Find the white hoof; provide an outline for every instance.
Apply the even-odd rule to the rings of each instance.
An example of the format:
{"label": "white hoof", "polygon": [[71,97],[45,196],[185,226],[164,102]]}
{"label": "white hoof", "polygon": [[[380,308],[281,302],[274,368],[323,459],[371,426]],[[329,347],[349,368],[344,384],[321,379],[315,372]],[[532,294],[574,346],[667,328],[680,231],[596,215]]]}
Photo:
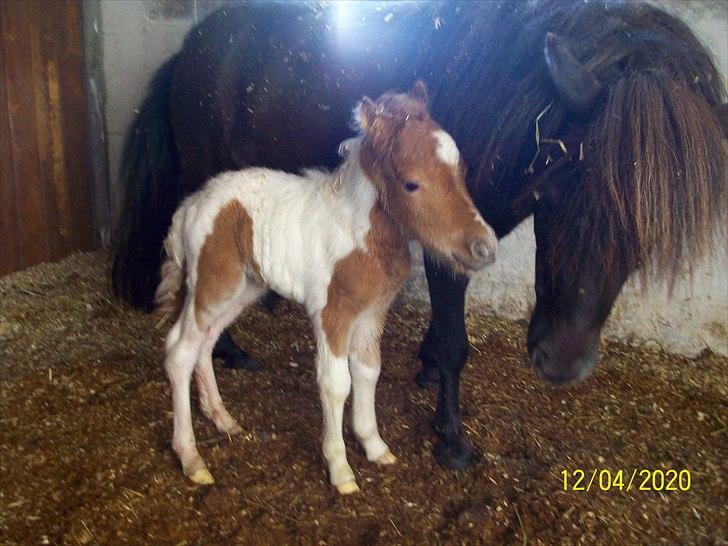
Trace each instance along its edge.
{"label": "white hoof", "polygon": [[391,465],[397,463],[397,458],[389,451],[388,451],[374,461],[377,465]]}
{"label": "white hoof", "polygon": [[242,428],[232,416],[223,408],[222,410],[216,410],[211,413],[210,418],[214,423],[219,432],[233,435],[243,432]]}
{"label": "white hoof", "polygon": [[214,484],[214,479],[210,472],[205,468],[201,468],[189,475],[189,479],[193,482],[199,485],[207,485]]}
{"label": "white hoof", "polygon": [[342,495],[347,495],[359,492],[360,490],[358,486],[355,481],[350,481],[336,486],[337,491]]}
{"label": "white hoof", "polygon": [[243,429],[237,422],[233,421],[232,424],[226,427],[220,427],[219,430],[220,432],[228,434],[232,436],[243,432]]}

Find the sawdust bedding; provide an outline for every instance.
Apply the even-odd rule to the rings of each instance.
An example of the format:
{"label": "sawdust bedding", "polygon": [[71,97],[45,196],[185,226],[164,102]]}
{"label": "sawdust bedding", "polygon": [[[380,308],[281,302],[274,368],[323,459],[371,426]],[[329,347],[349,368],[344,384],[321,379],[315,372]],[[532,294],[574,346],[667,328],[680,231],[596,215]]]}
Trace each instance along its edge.
{"label": "sawdust bedding", "polygon": [[[256,307],[235,325],[234,337],[266,366],[257,374],[216,368],[223,398],[246,432],[237,437],[223,437],[195,410],[195,428],[202,452],[217,480],[214,486],[197,487],[185,481],[169,445],[172,419],[168,385],[162,368],[164,332],[169,327],[112,299],[108,289],[108,257],[102,253],[86,253],[0,278],[0,544],[225,544],[568,543],[725,543],[728,538],[726,470],[727,402],[726,358],[706,352],[693,359],[611,343],[603,346],[603,359],[594,376],[579,385],[557,389],[540,383],[531,371],[524,351],[524,324],[481,315],[469,315],[472,349],[462,389],[466,427],[483,458],[475,468],[455,474],[436,467],[432,455],[431,420],[436,393],[414,386],[417,347],[427,323],[427,311],[399,303],[389,317],[383,344],[383,370],[377,401],[382,433],[401,462],[385,470],[368,463],[348,430],[344,438],[363,493],[341,499],[328,486],[319,448],[320,412],[312,362],[314,349],[307,320],[299,307],[285,302],[271,313]],[[564,492],[562,471],[622,470],[690,470],[691,483],[688,491],[599,490]]]}

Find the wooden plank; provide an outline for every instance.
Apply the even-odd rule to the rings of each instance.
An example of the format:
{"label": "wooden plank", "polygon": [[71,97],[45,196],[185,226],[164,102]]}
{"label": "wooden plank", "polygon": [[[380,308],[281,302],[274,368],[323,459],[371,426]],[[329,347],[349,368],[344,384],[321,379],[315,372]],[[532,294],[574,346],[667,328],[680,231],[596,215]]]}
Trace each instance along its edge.
{"label": "wooden plank", "polygon": [[13,177],[15,184],[15,204],[18,216],[18,230],[17,235],[22,267],[48,260],[50,255],[47,237],[48,229],[46,210],[46,197],[42,181],[42,170],[39,160],[36,102],[36,92],[33,75],[34,71],[39,70],[39,42],[36,28],[34,37],[31,17],[33,4],[13,0],[0,2],[3,12],[2,40],[5,53],[5,75],[3,84],[6,90],[10,129]]}
{"label": "wooden plank", "polygon": [[[13,163],[6,86],[2,85],[0,89],[0,276],[16,270],[20,268],[18,241],[17,235],[18,231],[17,212],[15,205],[15,186],[12,169]],[[5,72],[6,66],[4,41],[0,33],[0,81],[4,81],[6,77]],[[4,25],[4,8],[0,4],[0,30]]]}
{"label": "wooden plank", "polygon": [[46,2],[34,0],[32,16],[34,33],[38,35],[39,69],[34,72],[34,79],[36,90],[36,100],[39,155],[42,167],[42,180],[47,202],[46,212],[49,229],[47,235],[51,260],[56,260],[68,254],[73,249],[69,240],[72,231],[71,208],[68,192],[68,177],[65,160],[65,146],[63,129],[64,115],[61,96],[66,91],[61,89],[59,70],[59,57],[63,48],[61,41],[65,2],[54,2],[52,6]]}
{"label": "wooden plank", "polygon": [[2,180],[0,184],[0,211],[2,215],[0,271],[7,272],[48,260],[59,259],[76,250],[93,248],[93,211],[91,206],[90,181],[86,150],[85,104],[81,39],[80,4],[78,0],[0,0],[0,33],[3,50],[2,86],[3,118]]}
{"label": "wooden plank", "polygon": [[[59,49],[59,69],[63,118],[63,130],[68,199],[72,203],[69,243],[71,250],[83,250],[93,248],[94,244],[93,229],[93,209],[91,195],[91,185],[90,166],[87,154],[86,115],[86,104],[81,43],[81,24],[80,1],[72,0],[63,3],[65,14],[61,40],[63,47]],[[45,0],[55,5],[54,0]]]}
{"label": "wooden plank", "polygon": [[48,171],[44,174],[48,204],[49,244],[52,259],[58,259],[75,250],[91,248],[92,236],[92,211],[90,202],[88,166],[86,154],[85,105],[80,39],[80,18],[79,3],[75,0],[60,2],[52,0],[35,0],[36,27],[40,29],[43,64],[44,95],[47,99],[47,118],[44,126],[39,128],[46,136],[48,144]]}

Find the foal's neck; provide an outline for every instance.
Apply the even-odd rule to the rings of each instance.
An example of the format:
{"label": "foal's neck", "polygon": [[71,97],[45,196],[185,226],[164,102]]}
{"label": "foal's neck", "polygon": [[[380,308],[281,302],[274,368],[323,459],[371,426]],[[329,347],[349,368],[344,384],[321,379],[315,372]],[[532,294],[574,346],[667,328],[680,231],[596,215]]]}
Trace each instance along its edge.
{"label": "foal's neck", "polygon": [[365,172],[361,166],[359,152],[360,141],[358,139],[350,145],[346,159],[333,174],[333,190],[347,203],[349,210],[366,213],[363,219],[369,229],[366,235],[368,246],[374,245],[379,247],[383,245],[392,250],[396,247],[408,248],[407,241],[384,208],[379,191],[374,183]]}

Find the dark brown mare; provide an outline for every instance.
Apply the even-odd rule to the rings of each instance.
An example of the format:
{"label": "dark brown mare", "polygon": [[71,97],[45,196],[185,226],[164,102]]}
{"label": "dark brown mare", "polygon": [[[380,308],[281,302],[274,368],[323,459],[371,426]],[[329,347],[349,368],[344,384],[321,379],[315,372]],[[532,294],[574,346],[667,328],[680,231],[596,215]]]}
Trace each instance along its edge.
{"label": "dark brown mare", "polygon": [[[160,248],[173,212],[183,197],[219,171],[255,165],[294,171],[306,166],[337,164],[336,145],[352,134],[344,129],[356,100],[363,95],[377,96],[389,88],[407,88],[420,77],[431,90],[431,115],[454,137],[468,166],[468,187],[482,215],[501,238],[533,213],[537,245],[535,290],[537,298],[526,345],[538,377],[557,384],[586,377],[596,364],[601,328],[626,278],[638,268],[646,278],[671,280],[708,251],[726,203],[725,87],[707,52],[682,22],[645,3],[557,2],[336,3],[314,4],[264,2],[230,6],[217,11],[190,32],[181,51],[160,69],[133,125],[124,152],[122,178],[127,194],[126,212],[113,271],[116,292],[138,306],[149,308],[159,278]],[[463,433],[459,405],[459,376],[468,353],[463,307],[467,280],[426,259],[433,318],[419,354],[424,366],[417,378],[421,383],[439,381],[435,454],[440,464],[456,469],[472,463],[474,453]],[[224,336],[219,354],[235,355],[231,339]]]}

